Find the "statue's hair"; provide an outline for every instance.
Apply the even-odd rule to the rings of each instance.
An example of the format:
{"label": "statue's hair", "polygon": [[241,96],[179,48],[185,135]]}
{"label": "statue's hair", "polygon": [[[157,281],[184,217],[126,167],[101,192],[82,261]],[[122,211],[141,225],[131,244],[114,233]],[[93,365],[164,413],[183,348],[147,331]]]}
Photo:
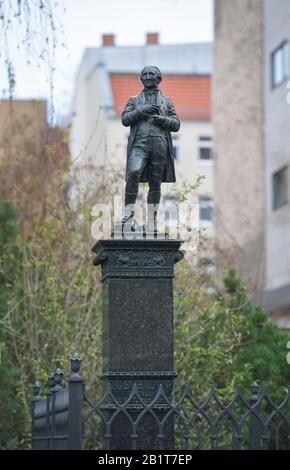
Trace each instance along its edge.
{"label": "statue's hair", "polygon": [[147,68],[149,68],[149,67],[153,69],[157,72],[157,77],[159,81],[159,84],[162,80],[162,75],[160,70],[157,66],[153,66],[150,65],[146,66],[141,70],[140,75],[140,79],[141,79],[143,71]]}

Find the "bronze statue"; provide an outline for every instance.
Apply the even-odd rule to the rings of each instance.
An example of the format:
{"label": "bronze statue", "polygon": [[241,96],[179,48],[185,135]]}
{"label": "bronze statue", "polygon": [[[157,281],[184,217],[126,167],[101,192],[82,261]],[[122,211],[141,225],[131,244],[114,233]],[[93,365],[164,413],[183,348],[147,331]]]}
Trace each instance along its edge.
{"label": "bronze statue", "polygon": [[122,114],[122,124],[126,127],[130,126],[130,135],[128,140],[126,174],[125,209],[122,221],[122,225],[134,218],[134,206],[138,193],[139,182],[149,182],[149,189],[147,203],[149,208],[147,226],[151,230],[157,231],[156,220],[158,207],[160,200],[162,182],[176,182],[174,164],[173,147],[171,133],[179,131],[180,123],[171,100],[163,95],[159,88],[162,76],[158,66],[145,66],[141,72],[140,78],[144,88],[139,95],[130,98]]}

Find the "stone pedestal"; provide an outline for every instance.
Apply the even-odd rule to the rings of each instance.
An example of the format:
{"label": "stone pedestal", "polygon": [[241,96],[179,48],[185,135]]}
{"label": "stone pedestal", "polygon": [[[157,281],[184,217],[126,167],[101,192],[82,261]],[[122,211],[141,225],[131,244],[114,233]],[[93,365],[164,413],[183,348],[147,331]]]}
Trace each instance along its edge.
{"label": "stone pedestal", "polygon": [[[103,357],[102,371],[104,382],[109,382],[116,399],[121,402],[128,400],[134,385],[143,401],[149,405],[156,396],[162,382],[167,400],[171,403],[173,399],[173,381],[175,377],[173,355],[173,288],[174,264],[183,258],[183,253],[179,250],[181,241],[166,239],[111,239],[98,241],[92,249],[95,254],[94,265],[101,265],[103,289],[103,321],[102,325]],[[149,414],[137,430],[137,449],[156,449],[158,429]],[[113,427],[111,448],[120,449],[130,449],[131,441],[128,422],[120,415]],[[140,412],[140,402],[134,396],[127,406],[133,421]],[[167,424],[165,448],[173,448],[173,420]],[[159,403],[154,403],[161,419],[168,406],[161,398]]]}

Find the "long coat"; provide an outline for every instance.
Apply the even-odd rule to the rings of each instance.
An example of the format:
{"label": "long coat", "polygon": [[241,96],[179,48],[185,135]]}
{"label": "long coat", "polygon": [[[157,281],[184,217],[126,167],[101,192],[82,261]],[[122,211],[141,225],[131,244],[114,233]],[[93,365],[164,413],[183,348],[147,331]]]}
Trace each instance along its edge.
{"label": "long coat", "polygon": [[[168,146],[167,162],[163,175],[162,182],[175,182],[176,180],[174,164],[173,147],[171,135],[171,131],[176,132],[180,129],[180,122],[176,114],[175,108],[169,98],[162,94],[158,89],[157,100],[156,104],[160,106],[161,111],[160,114],[166,117],[165,129]],[[143,90],[139,95],[129,98],[121,117],[123,125],[127,127],[130,126],[130,133],[128,141],[127,152],[126,175],[125,180],[127,180],[128,170],[128,164],[131,150],[134,142],[141,116],[138,108],[146,103],[145,94]],[[140,179],[140,182],[148,182],[149,170],[148,165],[146,165]]]}

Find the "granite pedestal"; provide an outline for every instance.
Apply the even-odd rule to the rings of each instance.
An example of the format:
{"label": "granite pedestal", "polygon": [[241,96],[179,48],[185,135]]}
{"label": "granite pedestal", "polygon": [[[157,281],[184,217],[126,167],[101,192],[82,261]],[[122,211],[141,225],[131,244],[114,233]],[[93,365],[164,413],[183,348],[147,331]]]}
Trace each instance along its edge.
{"label": "granite pedestal", "polygon": [[[102,333],[103,353],[102,374],[105,385],[109,382],[114,395],[119,402],[123,403],[131,397],[126,408],[133,422],[140,412],[140,400],[131,394],[134,386],[144,403],[150,404],[155,398],[162,383],[166,399],[160,397],[154,405],[154,410],[161,419],[173,399],[173,381],[175,377],[173,355],[173,288],[174,264],[183,258],[183,253],[179,250],[181,242],[177,240],[163,239],[118,239],[110,238],[97,242],[93,248],[95,254],[94,265],[101,265],[102,271],[103,294]],[[112,428],[111,449],[130,449],[132,442],[132,430],[127,418],[122,413],[116,419]],[[138,435],[136,449],[156,449],[158,445],[157,441],[158,427],[151,415],[147,414],[137,430]],[[168,449],[174,446],[173,419],[168,421],[165,432],[166,436],[162,446]],[[114,403],[108,403],[108,413],[113,413]]]}

